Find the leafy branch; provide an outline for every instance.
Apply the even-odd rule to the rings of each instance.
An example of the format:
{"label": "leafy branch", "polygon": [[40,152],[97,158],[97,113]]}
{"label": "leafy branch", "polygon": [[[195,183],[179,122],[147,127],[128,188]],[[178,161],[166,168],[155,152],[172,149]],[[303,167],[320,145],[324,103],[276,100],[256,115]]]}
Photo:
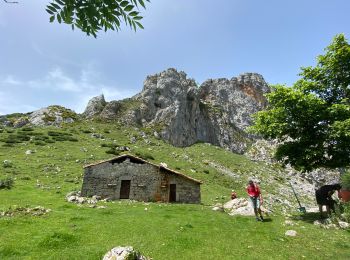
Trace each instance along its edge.
{"label": "leafy branch", "polygon": [[139,7],[145,8],[145,1],[149,2],[149,0],[55,0],[48,5],[47,4],[46,10],[50,15],[50,22],[54,22],[55,20],[59,23],[65,23],[71,25],[73,31],[75,27],[77,27],[88,35],[93,35],[96,39],[98,31],[105,30],[103,31],[112,30],[119,31],[123,22],[128,26],[135,31],[139,28],[144,29],[144,28],[140,22],[143,18],[140,14]]}
{"label": "leafy branch", "polygon": [[14,1],[2,0],[6,3],[13,4],[17,4],[18,2],[19,1]]}

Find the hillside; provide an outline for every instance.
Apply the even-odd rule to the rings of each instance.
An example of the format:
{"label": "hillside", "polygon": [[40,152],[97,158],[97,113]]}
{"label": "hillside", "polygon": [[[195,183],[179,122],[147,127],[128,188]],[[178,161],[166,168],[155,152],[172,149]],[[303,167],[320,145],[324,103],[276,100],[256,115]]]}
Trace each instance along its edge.
{"label": "hillside", "polygon": [[[188,147],[175,147],[154,136],[152,128],[126,127],[116,123],[76,122],[57,127],[11,128],[2,128],[0,135],[1,180],[7,177],[14,179],[13,189],[0,189],[1,211],[9,214],[0,217],[0,258],[5,259],[14,258],[79,259],[84,256],[88,259],[98,259],[113,246],[130,244],[155,259],[232,259],[231,251],[240,257],[257,258],[257,251],[262,256],[273,258],[300,258],[304,256],[314,258],[322,258],[337,252],[340,260],[350,253],[349,248],[341,242],[349,238],[349,233],[337,230],[325,230],[311,224],[317,215],[309,214],[306,218],[298,217],[296,202],[286,182],[286,177],[293,180],[293,176],[276,164],[271,164],[251,160],[246,157],[206,143],[198,143]],[[132,202],[99,202],[98,205],[107,208],[91,208],[89,204],[77,205],[66,202],[65,197],[69,191],[80,190],[82,182],[82,166],[88,163],[111,157],[123,150],[156,163],[165,162],[169,167],[202,181],[202,205],[165,204]],[[245,197],[244,187],[250,177],[259,178],[266,200],[266,207],[274,212],[269,221],[265,223],[256,223],[252,217],[232,217],[224,213],[211,211],[212,205],[229,200],[230,189],[236,189],[239,197]],[[40,216],[29,213],[28,208],[39,206],[52,210]],[[312,197],[304,196],[300,199],[304,205],[315,206]],[[284,232],[289,229],[294,229],[299,233],[296,238],[285,237]],[[286,217],[293,223],[291,228],[285,225]],[[251,230],[258,230],[252,239]],[[321,238],[316,245],[315,237]]]}

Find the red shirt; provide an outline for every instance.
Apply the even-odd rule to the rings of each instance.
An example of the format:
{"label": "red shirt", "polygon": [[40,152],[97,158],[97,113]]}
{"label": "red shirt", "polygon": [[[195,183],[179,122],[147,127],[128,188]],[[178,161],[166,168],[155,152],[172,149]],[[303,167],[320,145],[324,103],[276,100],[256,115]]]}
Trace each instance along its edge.
{"label": "red shirt", "polygon": [[259,197],[261,193],[260,190],[259,186],[257,185],[248,185],[247,190],[248,195],[252,197]]}

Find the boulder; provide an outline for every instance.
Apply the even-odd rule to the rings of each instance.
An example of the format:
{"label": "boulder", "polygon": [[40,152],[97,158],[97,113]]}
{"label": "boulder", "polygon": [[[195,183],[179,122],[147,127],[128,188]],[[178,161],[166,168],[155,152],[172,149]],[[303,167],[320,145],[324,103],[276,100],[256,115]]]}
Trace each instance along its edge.
{"label": "boulder", "polygon": [[350,224],[348,222],[342,221],[338,221],[338,224],[340,228],[345,229],[346,229],[350,227]]}
{"label": "boulder", "polygon": [[124,247],[116,247],[112,249],[105,254],[103,258],[103,260],[147,260],[150,259],[146,257],[140,254],[141,253],[133,249],[134,248],[130,246],[126,246]]}
{"label": "boulder", "polygon": [[253,208],[249,204],[248,200],[244,198],[236,198],[227,202],[223,205],[224,209],[228,212],[228,214],[232,216],[236,215],[251,216],[255,216]]}
{"label": "boulder", "polygon": [[294,230],[287,230],[285,233],[286,236],[290,236],[295,237],[297,234],[298,233]]}

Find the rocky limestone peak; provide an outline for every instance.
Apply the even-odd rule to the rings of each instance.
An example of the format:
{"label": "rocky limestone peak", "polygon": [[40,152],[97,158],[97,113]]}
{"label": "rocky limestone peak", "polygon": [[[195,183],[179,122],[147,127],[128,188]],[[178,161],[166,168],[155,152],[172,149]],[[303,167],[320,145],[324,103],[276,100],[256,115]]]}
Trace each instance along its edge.
{"label": "rocky limestone peak", "polygon": [[267,103],[267,101],[264,95],[271,90],[261,75],[254,73],[246,73],[235,77],[234,77],[229,80],[224,78],[218,79],[210,79],[205,81],[200,87],[200,98],[204,105],[216,108],[221,108],[225,119],[226,123],[234,125],[241,130],[243,130],[252,123],[251,119],[251,115],[265,107]]}
{"label": "rocky limestone peak", "polygon": [[246,73],[231,79],[209,79],[199,87],[193,79],[187,77],[185,72],[171,68],[153,75],[147,76],[144,82],[143,90],[132,98],[119,101],[114,101],[107,103],[101,98],[95,98],[90,101],[84,114],[88,117],[99,116],[104,119],[119,120],[124,123],[135,125],[153,127],[158,130],[158,135],[176,146],[182,147],[191,145],[198,141],[211,143],[239,153],[244,152],[251,137],[243,131],[251,124],[251,115],[265,107],[266,101],[264,94],[269,92],[269,88],[261,75],[253,73]]}
{"label": "rocky limestone peak", "polygon": [[230,102],[235,100],[229,100],[230,97],[237,98],[250,99],[258,105],[262,106],[266,106],[266,99],[263,95],[271,91],[269,87],[262,76],[256,73],[245,73],[238,76],[239,77],[234,77],[229,80],[225,78],[215,79],[208,79],[201,85],[200,90],[200,95],[201,99],[214,102]]}
{"label": "rocky limestone peak", "polygon": [[143,92],[148,90],[149,89],[153,89],[155,88],[160,90],[161,89],[171,90],[172,88],[175,92],[176,91],[176,87],[180,87],[178,86],[184,87],[195,84],[194,80],[190,79],[187,78],[187,74],[186,73],[182,71],[178,71],[174,68],[170,68],[168,69],[156,74],[147,76],[144,82]]}
{"label": "rocky limestone peak", "polygon": [[95,97],[94,97],[91,99],[90,99],[84,112],[83,111],[83,116],[85,116],[87,118],[91,118],[95,116],[96,115],[100,114],[106,105],[107,104],[106,102],[103,94],[100,95]]}

